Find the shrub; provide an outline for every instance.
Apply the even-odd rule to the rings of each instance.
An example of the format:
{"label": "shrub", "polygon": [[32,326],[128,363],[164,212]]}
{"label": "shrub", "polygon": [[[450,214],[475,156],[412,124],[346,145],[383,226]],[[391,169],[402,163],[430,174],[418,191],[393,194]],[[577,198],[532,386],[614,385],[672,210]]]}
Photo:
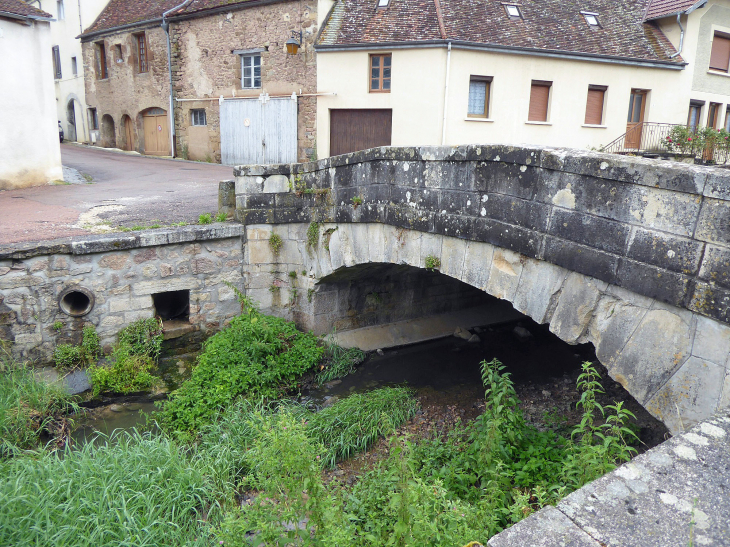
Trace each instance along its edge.
{"label": "shrub", "polygon": [[274,254],[278,255],[283,245],[283,240],[278,234],[272,233],[269,239],[269,244]]}
{"label": "shrub", "polygon": [[70,369],[83,366],[94,364],[101,355],[101,348],[98,334],[93,326],[88,325],[83,328],[81,345],[77,346],[69,344],[61,344],[56,347],[54,351],[53,358],[56,366],[66,369]]}
{"label": "shrub", "polygon": [[319,361],[323,351],[314,335],[298,331],[293,322],[262,314],[248,301],[244,298],[242,302],[244,309],[241,315],[233,319],[227,328],[214,335],[207,340],[190,379],[183,383],[177,391],[172,393],[161,414],[161,420],[164,427],[184,436],[196,431],[241,396],[274,399],[291,390],[300,376],[314,367]]}
{"label": "shrub", "polygon": [[217,213],[215,217],[215,221],[218,222],[224,222],[227,220],[228,216],[226,213],[221,211],[222,212]]}
{"label": "shrub", "polygon": [[441,260],[437,257],[433,255],[428,255],[425,259],[425,268],[430,271],[440,270],[441,266]]}

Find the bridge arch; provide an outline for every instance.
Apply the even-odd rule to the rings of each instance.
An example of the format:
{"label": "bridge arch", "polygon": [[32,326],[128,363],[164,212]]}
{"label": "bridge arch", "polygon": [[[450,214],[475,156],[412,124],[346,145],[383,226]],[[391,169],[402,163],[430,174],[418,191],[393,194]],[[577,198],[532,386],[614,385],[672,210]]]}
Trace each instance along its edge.
{"label": "bridge arch", "polygon": [[[388,264],[426,269],[429,256],[439,260],[439,272],[495,297],[510,302],[514,308],[540,324],[548,323],[551,331],[568,344],[593,343],[597,356],[612,378],[621,384],[651,413],[666,424],[672,432],[678,432],[711,415],[730,401],[730,389],[723,360],[727,358],[727,349],[717,344],[716,333],[730,341],[730,329],[716,321],[547,262],[487,243],[373,223],[345,224],[325,223],[320,225],[316,245],[311,245],[307,235],[308,223],[290,223],[275,225],[247,225],[246,230],[246,255],[244,263],[247,293],[268,312],[293,318],[305,327],[326,332],[333,318],[332,295],[320,295],[321,282],[345,274],[350,268]],[[284,243],[276,254],[268,243],[272,233],[279,235]],[[296,282],[287,272],[297,272]]]}

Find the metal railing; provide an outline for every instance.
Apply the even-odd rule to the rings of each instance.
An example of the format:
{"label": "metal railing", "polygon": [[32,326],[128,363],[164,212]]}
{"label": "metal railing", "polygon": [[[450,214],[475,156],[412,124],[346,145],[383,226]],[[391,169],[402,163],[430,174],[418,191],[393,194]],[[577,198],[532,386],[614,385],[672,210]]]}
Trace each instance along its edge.
{"label": "metal railing", "polygon": [[[651,155],[656,154],[664,156],[687,157],[694,157],[696,163],[703,163],[726,164],[730,159],[730,148],[727,144],[723,145],[717,142],[705,144],[700,137],[680,145],[672,141],[673,128],[688,126],[682,124],[675,124],[648,122],[640,122],[610,143],[600,148],[600,152],[620,154]],[[698,136],[697,131],[689,132],[689,136]],[[695,146],[693,142],[699,143]]]}

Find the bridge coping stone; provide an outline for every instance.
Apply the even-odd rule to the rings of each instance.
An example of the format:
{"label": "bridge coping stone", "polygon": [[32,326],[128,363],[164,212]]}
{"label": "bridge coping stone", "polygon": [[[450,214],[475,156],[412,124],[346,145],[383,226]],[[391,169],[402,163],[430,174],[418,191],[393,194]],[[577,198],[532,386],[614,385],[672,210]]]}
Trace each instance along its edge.
{"label": "bridge coping stone", "polygon": [[676,436],[567,496],[554,507],[546,507],[490,539],[487,547],[551,547],[564,546],[587,547],[610,546],[633,547],[653,547],[659,545],[730,545],[730,529],[727,518],[730,513],[730,498],[726,495],[730,480],[730,419],[727,412],[722,412],[700,423],[687,432]]}

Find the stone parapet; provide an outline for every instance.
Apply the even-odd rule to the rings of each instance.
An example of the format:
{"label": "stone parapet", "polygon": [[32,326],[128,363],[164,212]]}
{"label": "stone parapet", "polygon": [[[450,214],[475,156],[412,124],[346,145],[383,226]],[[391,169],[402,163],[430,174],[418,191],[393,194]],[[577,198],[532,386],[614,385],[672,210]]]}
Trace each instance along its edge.
{"label": "stone parapet", "polygon": [[234,168],[236,216],[243,224],[273,224],[319,222],[349,223],[372,222],[491,244],[577,272],[641,295],[730,324],[730,171],[666,161],[574,150],[494,145],[454,147],[378,148],[301,164],[265,166],[241,166]]}

